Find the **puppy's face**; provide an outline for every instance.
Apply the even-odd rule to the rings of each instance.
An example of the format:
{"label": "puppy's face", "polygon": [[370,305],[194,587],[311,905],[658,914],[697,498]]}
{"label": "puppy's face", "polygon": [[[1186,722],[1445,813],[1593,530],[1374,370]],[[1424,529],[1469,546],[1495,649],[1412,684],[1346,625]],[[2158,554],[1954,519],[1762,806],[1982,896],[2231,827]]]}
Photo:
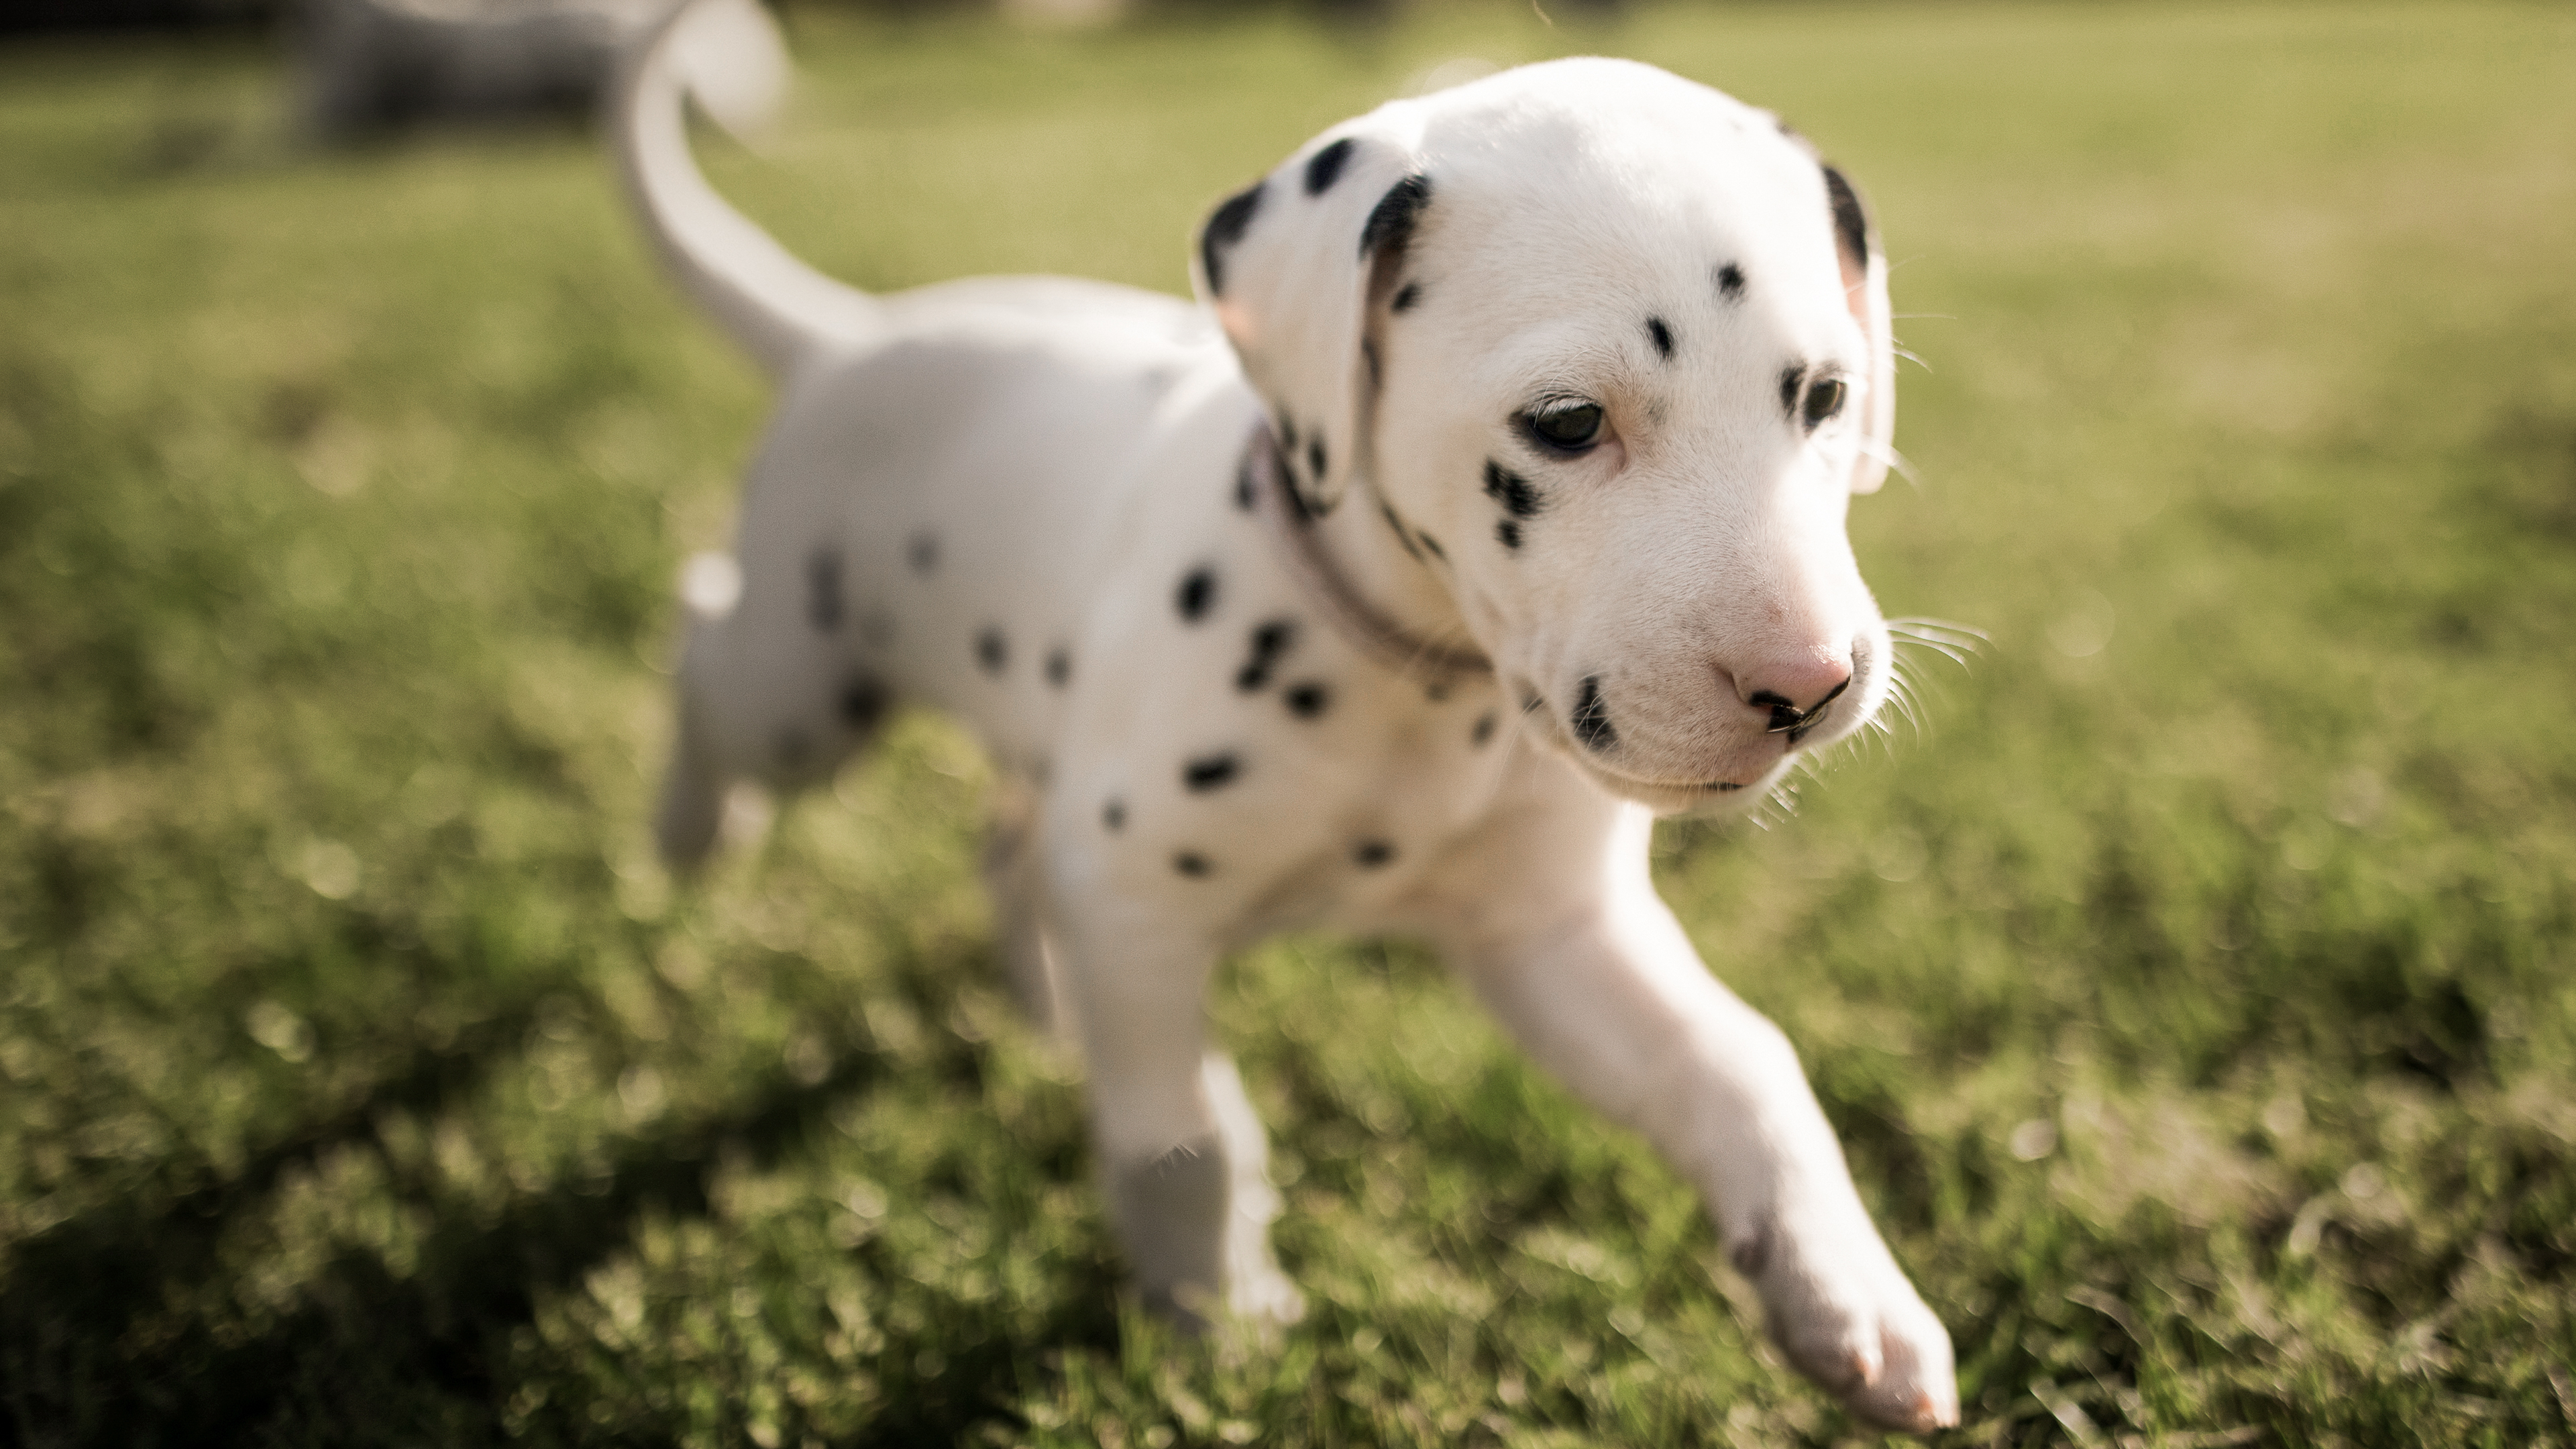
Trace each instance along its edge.
{"label": "puppy's face", "polygon": [[[1203,283],[1254,379],[1299,441],[1290,468],[1313,503],[1369,507],[1440,575],[1534,731],[1616,793],[1671,812],[1757,800],[1801,752],[1848,735],[1885,694],[1890,642],[1844,533],[1848,496],[1880,478],[1890,406],[1883,275],[1855,195],[1765,114],[1642,65],[1583,60],[1517,70],[1340,127],[1267,180],[1238,227],[1220,210],[1202,243]],[[1327,293],[1294,316],[1296,286]],[[1325,325],[1315,311],[1344,305],[1348,323]],[[1359,180],[1336,218],[1330,196]],[[1329,250],[1297,269],[1297,248]]]}

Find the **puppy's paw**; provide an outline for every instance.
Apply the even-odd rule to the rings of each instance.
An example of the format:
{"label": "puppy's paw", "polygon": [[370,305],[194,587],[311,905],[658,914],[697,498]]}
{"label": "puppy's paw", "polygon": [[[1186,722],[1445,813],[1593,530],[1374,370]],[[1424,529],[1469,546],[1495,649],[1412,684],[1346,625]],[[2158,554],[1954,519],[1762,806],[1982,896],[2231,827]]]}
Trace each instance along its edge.
{"label": "puppy's paw", "polygon": [[1304,1315],[1306,1304],[1302,1294],[1285,1275],[1274,1267],[1255,1273],[1238,1275],[1227,1285],[1227,1309],[1232,1317],[1264,1336],[1300,1321]]}
{"label": "puppy's paw", "polygon": [[1919,1434],[1959,1423],[1959,1409],[1952,1346],[1947,1332],[1899,1269],[1866,1219],[1856,1213],[1776,1214],[1728,1247],[1731,1259],[1762,1293],[1770,1336],[1795,1367],[1842,1400],[1852,1414],[1877,1427]]}

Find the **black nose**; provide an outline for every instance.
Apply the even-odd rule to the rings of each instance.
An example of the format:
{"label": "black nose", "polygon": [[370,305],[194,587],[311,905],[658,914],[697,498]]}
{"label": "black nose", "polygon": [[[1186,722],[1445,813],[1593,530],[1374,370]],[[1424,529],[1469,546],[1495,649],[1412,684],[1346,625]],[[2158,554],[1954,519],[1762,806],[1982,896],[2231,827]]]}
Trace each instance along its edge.
{"label": "black nose", "polygon": [[1802,710],[1787,699],[1771,691],[1758,691],[1749,697],[1748,702],[1758,707],[1768,707],[1771,713],[1766,733],[1786,733],[1811,725],[1832,702],[1849,687],[1850,679],[1846,677],[1810,708]]}

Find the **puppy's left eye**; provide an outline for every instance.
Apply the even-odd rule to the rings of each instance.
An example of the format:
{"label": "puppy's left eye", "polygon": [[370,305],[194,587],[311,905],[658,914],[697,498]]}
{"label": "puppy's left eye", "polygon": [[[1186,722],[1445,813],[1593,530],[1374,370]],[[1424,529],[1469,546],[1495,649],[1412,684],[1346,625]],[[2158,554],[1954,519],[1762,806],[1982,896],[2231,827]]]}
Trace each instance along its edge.
{"label": "puppy's left eye", "polygon": [[1598,438],[1602,429],[1603,411],[1598,405],[1579,401],[1566,401],[1547,405],[1522,416],[1523,426],[1533,438],[1552,449],[1571,452],[1589,448]]}
{"label": "puppy's left eye", "polygon": [[1840,413],[1847,399],[1847,385],[1841,379],[1828,377],[1816,380],[1810,386],[1805,396],[1802,412],[1805,429],[1811,431]]}

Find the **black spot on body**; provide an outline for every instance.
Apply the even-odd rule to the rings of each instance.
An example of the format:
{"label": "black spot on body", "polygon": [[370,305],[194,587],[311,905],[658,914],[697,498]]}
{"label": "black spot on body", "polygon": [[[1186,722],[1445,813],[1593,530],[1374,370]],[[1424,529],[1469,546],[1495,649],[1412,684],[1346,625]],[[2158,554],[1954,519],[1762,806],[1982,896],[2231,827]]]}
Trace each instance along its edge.
{"label": "black spot on body", "polygon": [[1745,276],[1739,264],[1730,262],[1721,266],[1716,273],[1716,281],[1722,297],[1729,302],[1740,300],[1746,285]]}
{"label": "black spot on body", "polygon": [[1266,621],[1252,630],[1249,639],[1249,656],[1237,673],[1235,683],[1238,691],[1250,693],[1265,687],[1276,664],[1294,644],[1297,626],[1293,619],[1280,618]]}
{"label": "black spot on body", "polygon": [[1422,288],[1419,282],[1407,282],[1395,293],[1391,303],[1392,312],[1401,313],[1411,310],[1421,300]]}
{"label": "black spot on body", "polygon": [[1484,468],[1484,491],[1516,518],[1525,519],[1535,516],[1544,506],[1544,499],[1526,478],[1503,467],[1489,459]]}
{"label": "black spot on body", "polygon": [[1235,476],[1234,495],[1235,503],[1239,510],[1249,513],[1254,511],[1256,506],[1256,482],[1249,455],[1239,465]]}
{"label": "black spot on body", "polygon": [[1108,830],[1114,832],[1122,830],[1126,821],[1126,808],[1122,800],[1111,798],[1104,803],[1101,817],[1104,827]]}
{"label": "black spot on body", "polygon": [[1292,686],[1283,693],[1283,700],[1290,712],[1301,719],[1313,720],[1321,717],[1329,708],[1331,696],[1329,686],[1319,681],[1305,681]]}
{"label": "black spot on body", "polygon": [[1008,647],[1005,635],[999,627],[989,625],[978,632],[975,643],[975,653],[978,665],[988,673],[998,675],[1007,667]]}
{"label": "black spot on body", "polygon": [[1504,519],[1497,522],[1496,537],[1507,549],[1516,550],[1522,546],[1522,538],[1519,523],[1511,519]]}
{"label": "black spot on body", "polygon": [[1319,488],[1324,480],[1327,470],[1327,454],[1324,439],[1318,434],[1309,438],[1306,445],[1306,455],[1310,477]]}
{"label": "black spot on body", "polygon": [[1219,204],[1211,215],[1202,233],[1202,265],[1211,293],[1221,296],[1223,292],[1223,251],[1239,242],[1254,217],[1263,196],[1263,183],[1256,183]]}
{"label": "black spot on body", "polygon": [[1471,733],[1471,742],[1474,746],[1481,747],[1489,743],[1493,736],[1497,725],[1497,717],[1494,712],[1488,711],[1479,717]]}
{"label": "black spot on body", "polygon": [[837,707],[842,722],[855,732],[872,728],[883,716],[891,701],[891,695],[884,685],[872,677],[860,676],[845,684],[837,700]]}
{"label": "black spot on body", "polygon": [[1298,433],[1292,417],[1283,412],[1279,415],[1275,429],[1283,454],[1293,456],[1298,442]]}
{"label": "black spot on body", "polygon": [[1356,144],[1352,138],[1346,137],[1335,141],[1318,152],[1308,161],[1304,174],[1304,189],[1308,196],[1319,196],[1336,182]]}
{"label": "black spot on body", "polygon": [[1800,395],[1806,373],[1804,365],[1793,365],[1783,370],[1780,380],[1780,396],[1784,411],[1794,418],[1798,412]]}
{"label": "black spot on body", "polygon": [[1200,567],[1185,575],[1176,588],[1175,607],[1184,621],[1195,624],[1204,619],[1213,607],[1217,596],[1218,582],[1215,572],[1208,567]]}
{"label": "black spot on body", "polygon": [[1445,703],[1450,696],[1450,685],[1444,680],[1436,680],[1425,685],[1424,696],[1427,702],[1435,705]]}
{"label": "black spot on body", "polygon": [[935,534],[925,531],[912,535],[907,546],[907,558],[909,565],[915,573],[926,576],[936,571],[940,558],[940,542]]}
{"label": "black spot on body", "polygon": [[1617,746],[1617,735],[1601,696],[1599,676],[1587,676],[1583,682],[1581,693],[1571,715],[1570,722],[1579,739],[1587,748],[1597,752],[1605,752]]}
{"label": "black spot on body", "polygon": [[1051,686],[1062,688],[1068,684],[1071,676],[1072,662],[1069,650],[1061,645],[1049,652],[1044,665],[1045,678]]}
{"label": "black spot on body", "polygon": [[1359,250],[1363,257],[1382,251],[1400,252],[1408,246],[1422,210],[1431,198],[1431,184],[1427,175],[1415,174],[1398,182],[1385,193],[1372,211],[1364,227]]}
{"label": "black spot on body", "polygon": [[1432,536],[1418,531],[1415,536],[1421,547],[1434,556],[1445,560],[1446,556],[1445,550]]}
{"label": "black spot on body", "polygon": [[821,632],[835,632],[842,621],[844,606],[841,585],[842,561],[838,552],[828,549],[818,549],[807,560],[806,575],[808,586],[808,617],[812,627]]}
{"label": "black spot on body", "polygon": [[1674,345],[1672,333],[1666,321],[1659,317],[1650,317],[1646,323],[1646,329],[1659,357],[1669,359],[1672,354]]}
{"label": "black spot on body", "polygon": [[1375,339],[1369,338],[1362,341],[1361,350],[1367,369],[1370,386],[1374,389],[1382,385],[1382,366],[1379,350]]}
{"label": "black spot on body", "polygon": [[1209,858],[1197,852],[1185,850],[1174,853],[1173,866],[1177,873],[1189,878],[1203,878],[1211,874],[1214,867]]}
{"label": "black spot on body", "polygon": [[1239,758],[1230,752],[1222,752],[1185,762],[1182,772],[1183,785],[1192,792],[1204,792],[1220,788],[1234,781],[1242,771]]}
{"label": "black spot on body", "polygon": [[1353,847],[1352,856],[1354,863],[1365,869],[1376,869],[1384,866],[1394,859],[1396,852],[1392,844],[1382,840],[1366,840]]}

